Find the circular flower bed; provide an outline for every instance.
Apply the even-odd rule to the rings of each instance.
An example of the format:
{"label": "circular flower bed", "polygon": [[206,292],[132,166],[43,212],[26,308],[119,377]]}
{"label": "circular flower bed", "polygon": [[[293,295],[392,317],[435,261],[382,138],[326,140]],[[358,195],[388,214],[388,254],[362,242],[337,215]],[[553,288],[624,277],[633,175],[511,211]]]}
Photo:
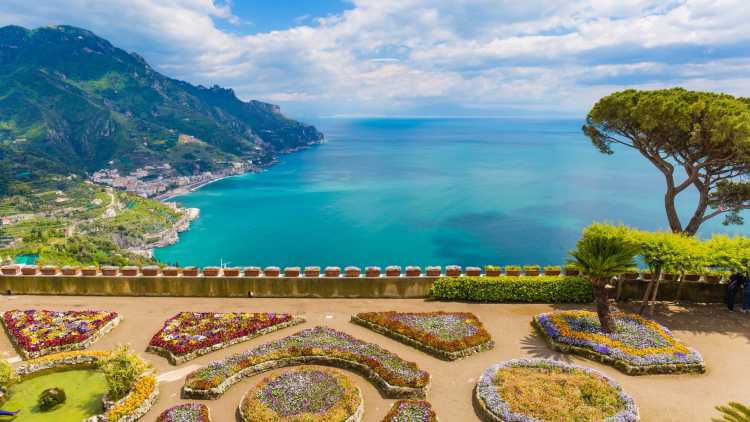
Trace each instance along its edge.
{"label": "circular flower bed", "polygon": [[242,419],[247,422],[361,422],[363,411],[363,402],[360,391],[342,374],[336,370],[308,367],[300,367],[283,372],[279,375],[266,378],[244,396],[239,408]]}
{"label": "circular flower bed", "polygon": [[394,403],[390,411],[383,420],[383,422],[438,422],[437,414],[433,411],[430,403],[424,400],[400,400]]}
{"label": "circular flower bed", "polygon": [[619,313],[613,314],[615,325],[614,332],[609,334],[602,332],[596,313],[585,311],[561,311],[536,315],[532,323],[545,339],[554,349],[568,353],[574,353],[610,364],[631,375],[655,373],[705,372],[704,360],[697,351],[688,347],[673,337],[668,329],[654,321],[632,314]]}
{"label": "circular flower bed", "polygon": [[211,422],[208,407],[203,404],[195,403],[188,403],[169,408],[160,414],[156,422]]}
{"label": "circular flower bed", "polygon": [[513,422],[561,422],[572,421],[607,422],[630,422],[639,420],[638,408],[618,384],[598,371],[582,367],[545,359],[517,359],[496,364],[485,370],[478,382],[475,392],[475,398],[482,420]]}
{"label": "circular flower bed", "polygon": [[494,342],[477,317],[470,313],[452,312],[435,312],[413,313],[391,312],[369,312],[355,315],[351,317],[352,322],[362,325],[375,331],[415,347],[442,359],[453,360],[471,355],[494,347]]}

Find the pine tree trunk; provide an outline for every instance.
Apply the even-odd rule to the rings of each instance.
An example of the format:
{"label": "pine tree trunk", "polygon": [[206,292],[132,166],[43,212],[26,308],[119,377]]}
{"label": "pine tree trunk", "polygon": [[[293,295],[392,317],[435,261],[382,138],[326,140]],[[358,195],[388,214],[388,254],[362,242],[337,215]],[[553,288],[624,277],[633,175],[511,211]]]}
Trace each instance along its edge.
{"label": "pine tree trunk", "polygon": [[614,328],[614,323],[610,311],[608,293],[606,289],[607,281],[606,279],[595,279],[593,282],[594,292],[596,308],[602,331],[606,333],[612,333]]}

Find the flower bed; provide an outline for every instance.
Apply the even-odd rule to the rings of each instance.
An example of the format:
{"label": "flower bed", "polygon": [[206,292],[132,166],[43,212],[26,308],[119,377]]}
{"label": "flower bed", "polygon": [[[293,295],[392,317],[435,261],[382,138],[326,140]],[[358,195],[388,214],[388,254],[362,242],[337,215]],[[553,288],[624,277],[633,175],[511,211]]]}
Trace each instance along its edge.
{"label": "flower bed", "polygon": [[447,300],[463,300],[484,302],[557,303],[590,303],[593,299],[593,291],[592,284],[587,280],[581,277],[541,276],[501,276],[499,277],[448,277],[440,278],[434,282],[430,295],[436,299]]}
{"label": "flower bed", "polygon": [[383,420],[383,422],[437,422],[439,421],[429,402],[422,400],[400,400],[394,403],[390,411]]}
{"label": "flower bed", "polygon": [[247,422],[360,422],[363,414],[363,401],[360,390],[349,381],[346,376],[334,370],[309,367],[300,367],[263,380],[246,394],[240,404],[239,411],[242,420]]}
{"label": "flower bed", "polygon": [[541,314],[534,317],[532,323],[553,349],[567,353],[574,353],[612,365],[630,375],[666,373],[697,372],[701,373],[705,371],[704,361],[698,352],[675,339],[667,328],[654,321],[643,318],[637,315],[620,313],[614,314],[615,332],[611,334],[602,333],[596,313],[585,311],[562,311]]}
{"label": "flower bed", "polygon": [[427,372],[420,370],[415,363],[405,361],[398,356],[374,344],[364,342],[346,334],[326,327],[315,327],[232,356],[220,361],[215,361],[204,367],[193,372],[187,376],[183,390],[184,396],[202,399],[213,399],[221,395],[232,385],[245,377],[276,368],[304,364],[321,364],[340,367],[360,372],[373,382],[388,397],[424,397],[429,386],[430,376]]}
{"label": "flower bed", "polygon": [[27,359],[31,359],[48,354],[76,350],[81,350],[88,347],[110,331],[121,321],[121,317],[115,312],[96,311],[66,311],[62,312],[42,310],[13,310],[4,312],[2,320],[8,334],[22,356]]}
{"label": "flower bed", "polygon": [[474,397],[476,407],[481,418],[486,421],[524,422],[584,420],[591,422],[631,422],[639,420],[638,408],[618,384],[600,372],[591,369],[546,359],[515,359],[491,366],[481,376],[476,387]]}
{"label": "flower bed", "polygon": [[170,363],[176,365],[217,350],[287,327],[303,323],[304,319],[294,317],[288,314],[266,313],[209,313],[181,312],[166,321],[160,331],[153,336],[147,350],[166,357]]}
{"label": "flower bed", "polygon": [[155,422],[211,422],[209,411],[208,407],[203,404],[195,403],[188,403],[175,406],[168,409],[161,413]]}
{"label": "flower bed", "polygon": [[494,348],[494,343],[480,321],[472,313],[448,312],[404,313],[396,312],[371,312],[358,314],[350,318],[353,322],[395,339],[413,346],[442,359],[453,360]]}
{"label": "flower bed", "polygon": [[[130,392],[122,399],[108,407],[103,414],[93,416],[83,422],[133,422],[139,419],[149,411],[158,397],[157,379],[152,375],[147,374],[140,377],[134,384]],[[23,362],[16,370],[17,375],[22,379],[42,372],[57,371],[77,368],[96,367],[100,361],[111,354],[106,351],[72,351],[48,355]]]}

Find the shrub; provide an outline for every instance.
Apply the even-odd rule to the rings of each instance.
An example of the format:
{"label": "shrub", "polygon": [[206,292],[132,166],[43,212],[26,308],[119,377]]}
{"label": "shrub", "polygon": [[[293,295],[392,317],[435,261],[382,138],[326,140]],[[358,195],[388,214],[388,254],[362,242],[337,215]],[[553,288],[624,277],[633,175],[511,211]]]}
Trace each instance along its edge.
{"label": "shrub", "polygon": [[487,265],[484,267],[485,271],[497,271],[501,270],[501,267],[496,265]]}
{"label": "shrub", "polygon": [[562,270],[560,266],[545,266],[544,269],[545,272],[554,271],[560,271]]}
{"label": "shrub", "polygon": [[118,400],[122,398],[130,391],[133,384],[149,367],[147,363],[135,353],[131,352],[127,346],[118,346],[110,355],[101,361],[100,367],[105,376],[108,388],[109,399]]}
{"label": "shrub", "polygon": [[540,271],[541,267],[538,265],[526,265],[523,267],[524,271]]}
{"label": "shrub", "polygon": [[39,408],[44,411],[47,411],[65,402],[66,400],[66,395],[63,389],[59,388],[50,388],[43,391],[40,395],[38,401]]}
{"label": "shrub", "polygon": [[552,276],[528,277],[515,277],[502,276],[498,277],[472,277],[440,278],[432,285],[431,296],[438,299],[475,301],[482,302],[514,302],[537,303],[587,303],[592,301],[593,295],[592,284],[582,277]]}
{"label": "shrub", "polygon": [[520,266],[512,265],[509,265],[505,266],[505,271],[520,271],[521,269],[521,267]]}
{"label": "shrub", "polygon": [[8,385],[15,381],[16,377],[15,372],[9,363],[5,359],[0,359],[0,388]]}

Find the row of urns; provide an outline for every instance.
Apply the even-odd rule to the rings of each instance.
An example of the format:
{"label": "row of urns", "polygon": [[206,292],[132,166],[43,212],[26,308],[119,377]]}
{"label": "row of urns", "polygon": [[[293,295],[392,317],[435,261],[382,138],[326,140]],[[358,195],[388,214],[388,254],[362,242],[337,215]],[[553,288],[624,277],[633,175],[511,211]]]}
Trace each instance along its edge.
{"label": "row of urns", "polygon": [[[340,267],[330,266],[321,271],[321,267],[309,266],[304,268],[296,267],[287,267],[283,269],[273,266],[263,268],[257,267],[205,267],[201,270],[197,267],[186,267],[182,268],[172,267],[146,266],[142,267],[132,266],[117,267],[113,266],[66,266],[62,267],[52,266],[29,266],[7,265],[0,268],[1,275],[50,276],[125,276],[129,277],[142,276],[162,276],[173,277],[178,276],[195,277],[199,276],[210,277],[237,277],[242,275],[246,277],[321,277],[334,278],[343,276],[350,278],[361,277],[362,271],[359,267],[349,266],[342,271]],[[449,277],[468,276],[501,276],[503,272],[498,268],[487,268],[483,271],[480,267],[467,267],[463,269],[458,265],[446,266],[444,273],[440,266],[427,266],[424,271],[419,266],[407,266],[403,272],[401,266],[387,266],[384,272],[378,266],[367,266],[364,271],[364,277],[399,277],[403,275],[407,277],[439,277],[444,275]],[[510,276],[519,276],[523,273],[519,270],[507,270],[503,274]],[[529,276],[540,276],[540,270],[527,270],[522,274]],[[549,276],[560,276],[561,270],[548,270],[543,273]],[[566,267],[565,275],[577,275],[579,271]]]}

